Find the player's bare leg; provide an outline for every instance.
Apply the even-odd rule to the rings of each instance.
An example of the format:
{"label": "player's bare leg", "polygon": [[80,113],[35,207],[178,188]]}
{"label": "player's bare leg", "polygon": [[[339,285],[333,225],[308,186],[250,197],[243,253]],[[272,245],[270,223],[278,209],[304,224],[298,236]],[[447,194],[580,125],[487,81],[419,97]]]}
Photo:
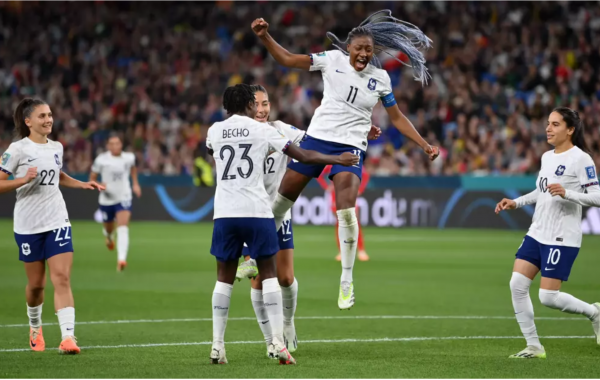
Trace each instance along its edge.
{"label": "player's bare leg", "polygon": [[297,305],[298,289],[298,282],[295,277],[294,272],[293,259],[294,249],[285,249],[278,252],[276,256],[277,266],[277,276],[282,292],[284,326],[283,327],[284,339],[287,349],[292,353],[297,350],[298,343],[294,321],[294,317]]}
{"label": "player's bare leg", "polygon": [[109,222],[104,222],[103,225],[103,234],[105,237],[105,243],[107,247],[110,251],[114,250],[115,246],[113,236],[115,224],[114,220]]}
{"label": "player's bare leg", "polygon": [[127,258],[129,246],[129,231],[128,226],[130,221],[131,211],[123,210],[116,213],[117,233],[117,248],[118,258],[117,271],[122,272],[127,265]]}
{"label": "player's bare leg", "polygon": [[284,327],[282,291],[277,279],[276,260],[275,255],[265,258],[257,258],[257,264],[262,281],[264,306],[270,321],[273,335],[273,350],[277,352],[280,364],[295,364],[296,362],[289,352],[285,345],[283,331]]}
{"label": "player's bare leg", "polygon": [[73,259],[73,252],[69,252],[56,255],[47,260],[50,273],[51,280],[55,289],[54,298],[54,302],[56,313],[58,318],[62,336],[62,341],[59,347],[59,353],[64,354],[77,354],[81,351],[78,346],[74,334],[75,330],[75,315],[74,302],[70,282],[70,278]]}
{"label": "player's bare leg", "polygon": [[30,330],[30,346],[33,351],[45,351],[45,343],[42,331],[42,308],[44,300],[44,290],[46,282],[45,265],[45,261],[35,261],[37,262],[24,263],[25,269],[27,275],[28,281],[26,289],[27,314],[29,318]]}
{"label": "player's bare leg", "polygon": [[210,356],[211,364],[227,364],[224,342],[224,338],[227,322],[231,295],[237,267],[239,260],[232,260],[223,262],[217,260],[217,281],[214,289],[212,298],[213,320],[213,343]]}
{"label": "player's bare leg", "polygon": [[312,178],[297,172],[288,168],[281,182],[277,196],[273,204],[272,209],[274,215],[277,231],[281,227],[286,215],[287,211],[291,209],[298,197]]}
{"label": "player's bare leg", "polygon": [[341,172],[334,175],[333,179],[336,197],[336,205],[339,227],[338,233],[340,244],[342,271],[338,301],[338,305],[340,309],[349,309],[353,306],[355,301],[353,285],[353,268],[356,256],[358,236],[359,231],[355,208],[358,191],[360,184],[360,179],[356,174],[349,172]]}

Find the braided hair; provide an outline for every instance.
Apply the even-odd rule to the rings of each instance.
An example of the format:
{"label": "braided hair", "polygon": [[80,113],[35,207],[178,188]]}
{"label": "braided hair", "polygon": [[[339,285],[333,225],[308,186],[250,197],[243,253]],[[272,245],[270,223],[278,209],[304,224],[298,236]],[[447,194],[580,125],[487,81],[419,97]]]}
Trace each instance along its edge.
{"label": "braided hair", "polygon": [[227,112],[228,115],[244,113],[249,104],[255,102],[254,92],[251,86],[246,84],[237,84],[237,85],[228,87],[225,91],[223,97],[223,106]]}
{"label": "braided hair", "polygon": [[[431,77],[425,64],[426,60],[423,54],[419,49],[427,49],[432,47],[432,40],[425,35],[419,28],[407,22],[398,19],[392,16],[390,10],[381,10],[372,14],[357,27],[352,30],[345,41],[341,41],[337,36],[330,32],[327,32],[327,36],[332,42],[334,46],[348,56],[345,46],[351,43],[354,37],[365,36],[369,37],[373,40],[375,51],[384,52],[402,64],[413,68],[415,81],[416,80],[426,84],[429,78]],[[411,64],[407,64],[386,50],[388,49],[403,52],[408,58]],[[373,56],[371,63],[381,69],[381,63],[377,57]]]}

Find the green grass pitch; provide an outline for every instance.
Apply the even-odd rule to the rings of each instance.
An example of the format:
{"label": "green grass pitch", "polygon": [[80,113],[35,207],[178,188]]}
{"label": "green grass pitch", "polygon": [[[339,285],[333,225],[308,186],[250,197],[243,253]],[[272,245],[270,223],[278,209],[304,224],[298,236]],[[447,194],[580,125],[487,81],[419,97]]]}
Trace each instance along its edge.
{"label": "green grass pitch", "polygon": [[[539,279],[534,283],[532,294],[539,332],[549,357],[544,361],[506,359],[526,346],[513,315],[508,284],[515,252],[525,232],[398,229],[368,228],[364,231],[370,262],[356,262],[354,278],[357,304],[350,312],[337,309],[340,264],[333,259],[337,252],[333,227],[295,227],[295,266],[300,289],[296,325],[300,344],[296,355],[298,366],[280,366],[265,357],[266,350],[251,306],[248,280],[235,284],[226,336],[229,365],[214,366],[209,364],[211,333],[211,296],[215,281],[215,261],[209,253],[212,229],[211,224],[133,223],[130,228],[129,268],[123,273],[116,273],[116,253],[105,250],[99,224],[75,221],[73,228],[75,255],[72,282],[76,305],[76,334],[83,349],[80,356],[59,356],[56,350],[61,336],[53,308],[51,283],[47,285],[43,316],[47,352],[39,353],[28,351],[28,332],[24,293],[26,279],[12,234],[12,221],[0,220],[0,377],[51,378],[361,378],[435,377],[518,378],[588,378],[600,375],[600,346],[596,346],[589,320],[544,308],[537,299]],[[600,300],[600,237],[586,237],[569,282],[562,289],[590,303]]]}

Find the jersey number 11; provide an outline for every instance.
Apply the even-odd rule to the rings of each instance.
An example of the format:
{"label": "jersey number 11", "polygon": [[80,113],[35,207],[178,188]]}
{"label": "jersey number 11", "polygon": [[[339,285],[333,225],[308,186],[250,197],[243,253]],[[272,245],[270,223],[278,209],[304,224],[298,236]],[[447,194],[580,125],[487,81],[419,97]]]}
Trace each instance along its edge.
{"label": "jersey number 11", "polygon": [[353,104],[356,98],[357,94],[358,88],[356,88],[352,86],[350,86],[350,91],[347,100],[347,102],[349,102]]}

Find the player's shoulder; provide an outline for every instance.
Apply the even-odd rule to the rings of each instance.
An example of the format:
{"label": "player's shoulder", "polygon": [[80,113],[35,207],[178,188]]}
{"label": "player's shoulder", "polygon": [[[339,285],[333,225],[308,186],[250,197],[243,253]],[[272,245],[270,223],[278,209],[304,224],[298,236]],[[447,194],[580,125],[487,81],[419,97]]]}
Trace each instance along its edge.
{"label": "player's shoulder", "polygon": [[572,148],[572,152],[571,154],[573,158],[574,158],[576,162],[587,165],[592,165],[594,161],[593,160],[592,156],[588,153],[579,148],[579,147],[576,146]]}
{"label": "player's shoulder", "polygon": [[62,144],[60,142],[48,139],[48,144],[53,148],[57,148],[61,150],[65,149],[64,148]]}
{"label": "player's shoulder", "polygon": [[24,138],[14,141],[10,144],[9,145],[8,149],[11,150],[20,150],[29,145],[29,139],[25,138]]}
{"label": "player's shoulder", "polygon": [[295,131],[299,131],[299,129],[293,126],[282,121],[276,120],[277,121],[268,122],[268,124],[280,131],[291,130]]}

